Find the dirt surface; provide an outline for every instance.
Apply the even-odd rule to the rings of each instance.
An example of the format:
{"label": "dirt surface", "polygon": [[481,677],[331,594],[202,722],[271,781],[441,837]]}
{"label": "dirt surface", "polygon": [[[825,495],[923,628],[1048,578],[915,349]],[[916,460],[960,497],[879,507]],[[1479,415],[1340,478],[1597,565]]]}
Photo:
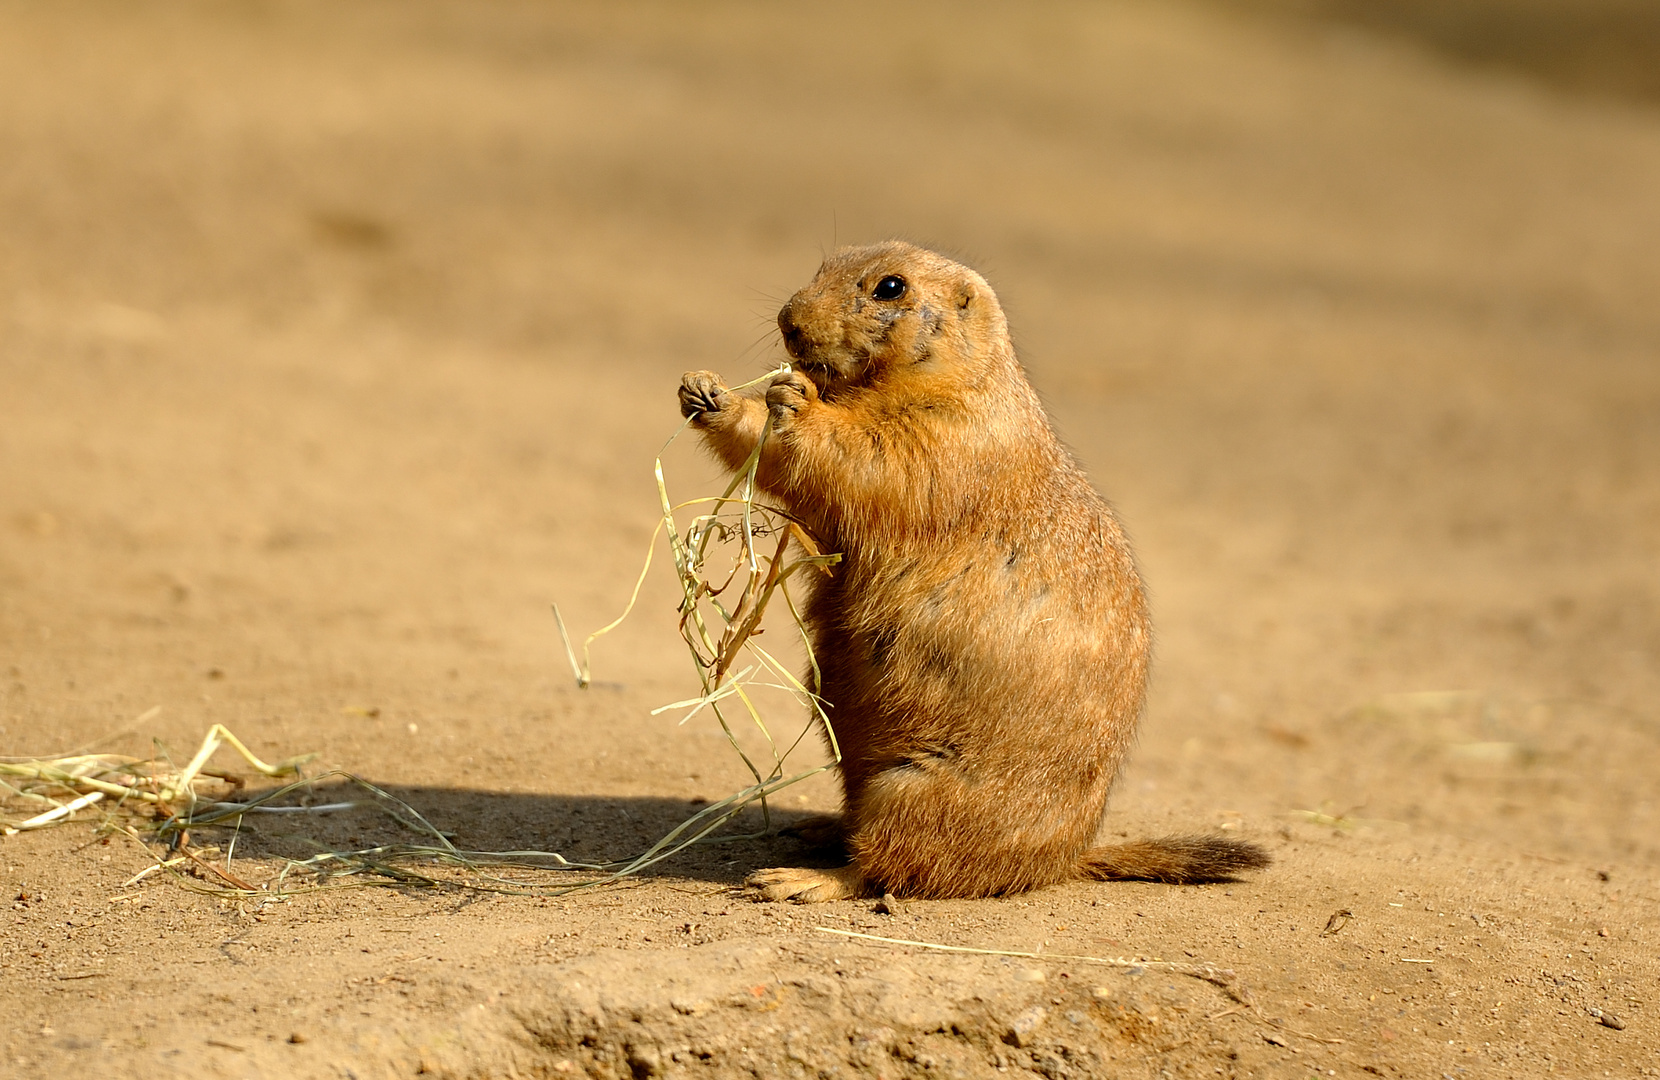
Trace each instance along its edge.
{"label": "dirt surface", "polygon": [[[1660,110],[1569,94],[1362,32],[1186,4],[560,7],[526,3],[7,3],[0,7],[0,754],[191,747],[221,721],[270,758],[308,751],[399,793],[467,847],[624,856],[744,778],[718,732],[649,710],[694,692],[665,572],[651,578],[638,617],[596,648],[597,685],[572,686],[548,606],[591,629],[619,610],[655,522],[651,459],[676,423],[675,384],[689,367],[751,377],[780,356],[770,316],[831,245],[900,235],[956,253],[988,274],[1057,425],[1132,529],[1154,597],[1160,660],[1142,742],[1107,819],[1113,834],[1223,829],[1268,845],[1276,865],[1237,883],[1193,888],[1080,884],[1002,900],[803,907],[753,904],[733,889],[747,870],[802,857],[788,839],[702,849],[628,885],[554,899],[376,888],[259,904],[203,897],[157,876],[127,886],[149,855],[82,822],[0,840],[0,1074],[193,1071],[236,1077],[531,1076],[1639,1076],[1660,1074],[1660,141]],[[249,873],[285,842],[367,843],[380,824],[345,813],[243,837]],[[1095,965],[1076,956],[1152,958],[1233,971],[1221,986],[1166,967]],[[820,778],[785,794],[788,812],[833,810],[834,786]],[[719,479],[687,446],[668,465],[688,495]],[[1048,957],[950,953],[825,933],[826,929]]]}

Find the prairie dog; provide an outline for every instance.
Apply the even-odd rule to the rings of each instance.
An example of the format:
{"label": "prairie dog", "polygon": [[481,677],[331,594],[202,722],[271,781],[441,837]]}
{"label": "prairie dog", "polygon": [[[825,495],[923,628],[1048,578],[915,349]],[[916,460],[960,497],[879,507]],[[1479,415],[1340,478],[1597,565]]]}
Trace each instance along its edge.
{"label": "prairie dog", "polygon": [[1005,895],[1077,878],[1197,882],[1267,865],[1267,853],[1249,843],[1212,837],[1169,838],[1093,847],[1112,782],[1130,746],[1145,698],[1151,640],[1146,594],[1121,525],[1058,440],[1014,353],[1003,312],[989,284],[973,270],[906,242],[891,241],[835,252],[781,310],[777,321],[794,370],[750,391],[734,394],[713,372],[687,372],[679,390],[681,406],[719,459],[735,470],[750,456],[770,411],[773,427],[759,462],[759,486],[844,559],[817,585],[804,610],[841,756],[844,814],[817,831],[839,836],[851,860],[841,869],[763,869],[747,881],[766,898],[813,901],[881,894],[933,898]]}

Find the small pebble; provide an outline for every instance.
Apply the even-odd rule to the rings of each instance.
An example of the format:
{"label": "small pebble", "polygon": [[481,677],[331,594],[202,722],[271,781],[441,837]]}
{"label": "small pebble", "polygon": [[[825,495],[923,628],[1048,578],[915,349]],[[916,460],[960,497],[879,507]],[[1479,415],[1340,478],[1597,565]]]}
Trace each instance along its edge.
{"label": "small pebble", "polygon": [[655,1046],[636,1044],[631,1044],[626,1047],[628,1063],[634,1077],[647,1077],[660,1075],[662,1069],[661,1053]]}
{"label": "small pebble", "polygon": [[1612,1013],[1601,1009],[1593,1008],[1586,1010],[1604,1026],[1617,1030],[1624,1030],[1625,1024],[1619,1017]]}
{"label": "small pebble", "polygon": [[287,1041],[292,1044],[302,1044],[308,1041],[307,1036],[299,1032],[295,1032],[290,1034]]}
{"label": "small pebble", "polygon": [[1047,1012],[1042,1006],[1033,1006],[1022,1013],[1015,1019],[1003,1040],[1019,1048],[1025,1048],[1031,1045],[1035,1038],[1036,1033],[1046,1020]]}

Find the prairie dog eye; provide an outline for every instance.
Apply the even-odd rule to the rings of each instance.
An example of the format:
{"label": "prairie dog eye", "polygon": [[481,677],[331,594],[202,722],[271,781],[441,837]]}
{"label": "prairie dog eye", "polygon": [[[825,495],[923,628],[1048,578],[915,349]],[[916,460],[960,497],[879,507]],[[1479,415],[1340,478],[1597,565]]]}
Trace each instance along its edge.
{"label": "prairie dog eye", "polygon": [[890,301],[899,299],[906,292],[907,284],[902,277],[895,275],[889,275],[880,280],[871,293],[873,299],[881,301]]}

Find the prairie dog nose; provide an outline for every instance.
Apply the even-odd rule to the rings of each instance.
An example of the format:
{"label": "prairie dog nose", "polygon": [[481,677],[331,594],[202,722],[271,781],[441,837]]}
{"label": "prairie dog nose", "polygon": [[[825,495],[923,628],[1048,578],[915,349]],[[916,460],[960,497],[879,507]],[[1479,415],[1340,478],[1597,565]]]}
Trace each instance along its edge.
{"label": "prairie dog nose", "polygon": [[787,353],[793,358],[798,360],[802,358],[805,351],[805,337],[795,318],[792,299],[780,309],[777,319]]}

